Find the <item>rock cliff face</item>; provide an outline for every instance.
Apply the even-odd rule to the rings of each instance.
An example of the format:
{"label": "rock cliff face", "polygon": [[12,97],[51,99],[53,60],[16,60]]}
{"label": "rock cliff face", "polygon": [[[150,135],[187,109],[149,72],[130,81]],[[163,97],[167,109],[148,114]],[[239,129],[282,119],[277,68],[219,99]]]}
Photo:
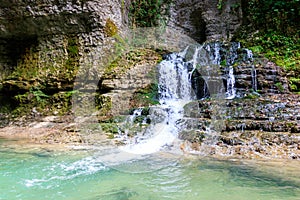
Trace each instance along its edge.
{"label": "rock cliff face", "polygon": [[1,27],[0,32],[0,40],[1,52],[0,57],[1,63],[0,67],[3,72],[1,78],[11,73],[12,68],[16,68],[21,61],[27,56],[32,56],[33,51],[38,52],[39,56],[36,62],[42,65],[53,63],[59,65],[67,59],[67,54],[68,38],[72,37],[77,39],[78,53],[80,62],[84,63],[86,57],[97,56],[101,50],[103,43],[107,38],[104,32],[104,28],[108,19],[112,20],[119,29],[122,29],[122,25],[126,18],[120,2],[116,0],[114,1],[79,1],[69,0],[65,1],[55,0],[27,1],[7,1],[2,2],[0,8],[1,15],[0,20]]}
{"label": "rock cliff face", "polygon": [[204,92],[205,89],[214,95],[223,89],[220,86],[224,87],[226,92],[230,67],[234,77],[234,86],[236,90],[236,97],[242,98],[253,92],[258,92],[261,94],[270,94],[268,93],[276,94],[289,93],[288,82],[286,76],[286,74],[282,68],[263,58],[253,56],[251,51],[245,48],[241,48],[239,43],[235,42],[231,43],[221,42],[213,42],[211,43],[207,43],[203,46],[204,52],[200,53],[205,55],[204,58],[213,60],[210,62],[205,62],[198,64],[193,74],[192,82],[193,88],[196,92],[198,99],[204,98],[209,96],[209,94]]}
{"label": "rock cliff face", "polygon": [[180,0],[178,1],[174,1],[174,5],[171,7],[170,18],[168,25],[173,28],[183,33],[188,35],[193,38],[200,43],[206,41],[225,40],[229,40],[233,37],[237,30],[240,26],[242,22],[241,0],[229,0],[225,1],[211,0],[205,0],[201,1],[195,0]]}
{"label": "rock cliff face", "polygon": [[[66,92],[73,90],[75,80],[75,87],[94,92],[98,91],[102,96],[107,90],[100,91],[102,80],[107,79],[102,83],[108,83],[114,87],[109,89],[114,93],[123,96],[118,84],[110,84],[121,81],[105,78],[106,66],[114,59],[115,49],[115,34],[120,35],[128,26],[128,13],[130,1],[124,1],[114,0],[109,2],[101,0],[50,0],[28,1],[15,0],[11,1],[5,0],[0,6],[0,50],[0,68],[2,72],[0,76],[2,92],[9,94],[14,99],[16,95],[21,95],[31,90],[42,91],[48,95],[52,95],[61,91]],[[196,1],[192,0],[184,1],[176,1],[171,5],[170,16],[167,25],[182,35],[187,35],[199,42],[231,39],[241,24],[242,13],[241,8],[241,2],[237,0],[220,1],[216,0],[210,1]],[[249,66],[240,66],[235,69],[237,76],[237,85],[246,90],[250,87]],[[115,98],[118,112],[129,108]],[[156,65],[152,63],[141,66],[141,71],[146,71]],[[259,82],[267,86],[259,85],[262,90],[270,86],[268,79]],[[135,90],[127,90],[126,96],[130,97],[134,94]],[[132,83],[132,79],[122,78],[123,82]],[[141,77],[138,69],[132,77]],[[274,78],[272,74],[268,74],[269,79]],[[137,88],[131,84],[130,88]]]}
{"label": "rock cliff face", "polygon": [[299,95],[274,94],[269,96],[258,97],[251,99],[239,99],[222,101],[218,100],[208,100],[193,102],[185,106],[184,120],[186,124],[186,128],[179,134],[179,138],[188,141],[187,148],[213,155],[215,154],[225,156],[240,156],[250,158],[262,157],[300,159],[299,135],[300,131],[299,114]]}
{"label": "rock cliff face", "polygon": [[[1,2],[0,9],[0,68],[1,72],[0,77],[0,89],[2,93],[16,103],[16,95],[28,94],[25,99],[31,99],[32,91],[40,91],[51,97],[56,93],[72,91],[76,77],[84,85],[91,90],[96,91],[98,82],[105,71],[105,65],[113,59],[113,44],[115,40],[112,36],[121,33],[126,26],[128,20],[127,7],[128,2],[115,0],[111,1],[95,0],[86,0],[82,1],[76,0],[50,0],[28,1],[15,0],[11,1],[6,0]],[[0,99],[3,99],[1,94]]]}

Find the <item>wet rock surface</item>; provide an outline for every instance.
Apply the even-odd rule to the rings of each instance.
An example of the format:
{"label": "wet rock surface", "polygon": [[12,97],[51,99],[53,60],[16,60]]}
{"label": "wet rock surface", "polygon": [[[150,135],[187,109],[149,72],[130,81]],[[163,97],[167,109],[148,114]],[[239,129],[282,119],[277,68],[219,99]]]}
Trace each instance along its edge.
{"label": "wet rock surface", "polygon": [[[199,143],[198,152],[207,152],[209,148],[209,154],[227,156],[236,156],[248,158],[262,157],[275,158],[279,158],[300,159],[300,120],[299,116],[300,110],[300,96],[288,94],[273,94],[271,95],[265,95],[252,99],[216,100],[205,100],[192,102],[186,106],[185,110],[186,130],[180,133],[179,137],[184,140],[188,141],[188,148],[196,150],[190,146],[195,146],[195,142]],[[210,139],[214,136],[214,140]]]}
{"label": "wet rock surface", "polygon": [[106,146],[113,145],[113,141],[109,139],[107,133],[104,132],[99,124],[95,122],[93,122],[88,118],[82,119],[84,118],[76,117],[69,115],[71,116],[49,116],[45,117],[28,119],[20,119],[17,121],[12,121],[6,126],[0,128],[0,137],[3,138],[24,141],[24,143],[32,144],[47,145],[58,145],[73,146],[71,145],[80,146]]}
{"label": "wet rock surface", "polygon": [[286,72],[279,66],[265,58],[253,56],[252,51],[241,47],[240,43],[236,42],[227,43],[225,42],[213,42],[204,44],[198,54],[206,55],[205,57],[197,60],[198,64],[192,75],[192,86],[196,94],[197,99],[205,98],[211,96],[217,95],[228,90],[228,82],[231,69],[234,80],[235,96],[242,98],[247,97],[249,98],[257,96],[261,94],[284,94],[289,93],[289,83],[286,77]]}

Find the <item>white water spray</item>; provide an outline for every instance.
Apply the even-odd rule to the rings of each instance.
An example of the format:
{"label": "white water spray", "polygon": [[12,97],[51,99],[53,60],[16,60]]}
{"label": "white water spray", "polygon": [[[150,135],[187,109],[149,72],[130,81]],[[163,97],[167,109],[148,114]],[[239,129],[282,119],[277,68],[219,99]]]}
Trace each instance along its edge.
{"label": "white water spray", "polygon": [[[185,104],[192,100],[193,96],[193,92],[191,86],[191,74],[196,66],[199,49],[196,48],[192,61],[188,62],[184,62],[184,58],[187,51],[187,47],[183,52],[170,54],[167,58],[160,63],[158,67],[159,73],[159,96],[160,108],[165,112],[165,118],[163,122],[152,125],[149,129],[154,134],[149,137],[142,140],[136,138],[126,146],[120,148],[127,152],[137,154],[150,154],[158,151],[165,147],[172,146],[181,128],[180,121],[183,117],[183,108]],[[192,69],[189,70],[188,63],[192,63]]]}
{"label": "white water spray", "polygon": [[229,69],[227,81],[227,88],[226,95],[226,99],[231,99],[235,98],[236,94],[235,81],[235,79],[233,71],[234,71],[232,66],[230,66]]}
{"label": "white water spray", "polygon": [[[183,128],[184,106],[195,98],[196,95],[192,88],[192,82],[191,84],[192,75],[197,66],[197,73],[199,73],[200,66],[204,68],[201,70],[206,70],[209,65],[219,65],[221,59],[220,52],[220,44],[214,44],[211,49],[209,45],[194,48],[193,55],[189,54],[193,47],[189,47],[179,53],[174,53],[167,55],[163,61],[158,65],[159,79],[159,83],[158,87],[160,105],[155,107],[150,108],[153,112],[150,111],[151,124],[145,129],[132,138],[125,141],[127,145],[120,147],[121,150],[128,153],[144,155],[146,154],[150,154],[172,147],[176,141],[178,134]],[[226,98],[231,99],[235,98],[236,94],[234,71],[233,66],[228,66]],[[206,76],[205,82],[209,83],[210,76],[208,71],[203,71],[203,78]],[[237,54],[230,59],[230,63],[232,64],[237,56]],[[220,92],[223,92],[222,83],[219,85],[215,85],[216,87],[220,86]],[[139,115],[142,110],[137,110],[134,115]],[[189,61],[184,60],[189,57]],[[234,48],[229,49],[233,52]]]}

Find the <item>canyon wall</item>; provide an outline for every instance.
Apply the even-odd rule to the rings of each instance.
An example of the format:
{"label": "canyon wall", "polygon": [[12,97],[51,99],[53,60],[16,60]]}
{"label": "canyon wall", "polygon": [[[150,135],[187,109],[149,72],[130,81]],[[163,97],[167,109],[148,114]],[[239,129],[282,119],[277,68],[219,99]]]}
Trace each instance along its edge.
{"label": "canyon wall", "polygon": [[[30,92],[36,94],[41,91],[50,96],[63,92],[68,96],[70,91],[77,88],[83,89],[95,95],[100,94],[99,101],[102,107],[106,104],[109,108],[102,108],[105,110],[115,108],[114,114],[121,113],[131,108],[130,104],[119,100],[127,87],[125,96],[132,97],[138,89],[148,87],[151,82],[147,73],[140,73],[151,71],[160,59],[159,53],[155,55],[156,63],[150,59],[150,63],[139,64],[138,68],[133,66],[134,70],[128,67],[122,75],[116,76],[106,76],[114,70],[117,74],[119,69],[110,69],[117,54],[116,46],[126,50],[126,45],[120,47],[115,45],[115,41],[124,42],[118,38],[127,31],[129,26],[128,16],[130,1],[118,0],[107,1],[101,0],[50,0],[26,1],[16,0],[12,1],[4,0],[0,6],[0,78],[1,82],[0,87],[1,92],[0,99],[4,99],[3,94],[10,97],[14,104],[20,103],[20,99],[16,102],[16,95],[29,94],[21,100],[26,103],[31,97]],[[240,0],[213,1],[179,0],[171,4],[167,26],[179,35],[186,35],[197,42],[230,41],[238,31],[242,23],[243,14]],[[264,61],[256,64],[259,91],[263,93],[283,93],[288,92],[287,81],[284,77],[284,72],[272,63]],[[241,93],[251,90],[253,66],[245,63],[234,68],[234,72],[236,76],[236,85]],[[136,76],[146,80],[145,83],[135,85]],[[174,39],[178,37],[172,33]],[[57,105],[57,110],[62,105]],[[155,75],[151,78],[156,79]]]}

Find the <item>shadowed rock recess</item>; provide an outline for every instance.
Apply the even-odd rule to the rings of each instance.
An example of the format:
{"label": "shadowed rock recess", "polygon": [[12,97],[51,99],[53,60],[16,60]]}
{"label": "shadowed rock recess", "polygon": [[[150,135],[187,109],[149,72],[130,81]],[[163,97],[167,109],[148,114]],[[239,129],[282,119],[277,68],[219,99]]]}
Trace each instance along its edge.
{"label": "shadowed rock recess", "polygon": [[[117,48],[127,48],[116,45],[116,41],[123,42],[120,36],[129,28],[128,14],[131,0],[39,0],[35,1],[9,0],[1,0],[0,10],[0,127],[9,126],[11,119],[8,114],[16,119],[15,126],[28,125],[28,121],[35,121],[32,127],[47,129],[56,127],[59,131],[53,131],[47,135],[41,134],[41,138],[29,136],[41,141],[51,143],[68,143],[67,138],[73,138],[74,143],[102,143],[93,139],[117,138],[122,128],[118,127],[133,109],[139,107],[146,107],[147,112],[142,114],[146,117],[146,124],[152,123],[149,117],[149,107],[158,103],[158,75],[156,66],[166,52],[159,49],[124,49],[119,53]],[[300,96],[290,93],[285,70],[266,59],[252,55],[251,51],[232,41],[242,24],[243,15],[240,0],[221,1],[217,0],[178,0],[171,4],[166,26],[175,30],[180,34],[189,36],[203,46],[207,54],[207,58],[215,57],[219,58],[212,64],[197,64],[191,75],[191,84],[194,94],[194,99],[184,107],[184,116],[178,122],[182,126],[177,136],[184,141],[183,150],[202,152],[206,154],[232,156],[285,158],[300,159]],[[81,99],[82,105],[86,101],[93,101],[96,108],[92,114],[97,117],[91,122],[98,126],[77,126],[82,122],[87,121],[84,116],[74,116],[71,110],[72,106],[72,94],[77,94],[77,98]],[[142,119],[134,122],[136,127],[127,136],[134,136],[146,125]],[[220,91],[224,93],[234,86],[234,94],[229,98],[217,99],[215,94]],[[235,78],[231,87],[228,82],[231,75]],[[222,82],[220,88],[212,86],[215,82]],[[68,115],[67,120],[60,116]]]}
{"label": "shadowed rock recess", "polygon": [[[112,36],[119,33],[124,27],[128,20],[126,11],[118,0],[112,1],[76,1],[72,0],[60,1],[56,0],[22,1],[17,0],[15,1],[2,1],[0,7],[0,22],[1,26],[0,31],[0,71],[1,69],[0,79],[1,83],[0,88],[1,93],[0,98],[3,111],[16,111],[16,115],[21,114],[23,110],[27,113],[31,111],[32,107],[37,107],[37,113],[54,114],[58,114],[64,107],[64,112],[59,114],[63,114],[70,109],[70,96],[72,96],[74,81],[79,72],[85,75],[81,80],[87,82],[94,81],[99,81],[105,70],[104,61],[111,52],[110,50],[115,40]],[[39,104],[42,102],[48,102],[43,108],[39,110],[40,106],[29,106],[35,103]],[[28,104],[28,108],[22,109],[15,109],[18,104],[23,105]],[[96,91],[95,85],[91,90]]]}

